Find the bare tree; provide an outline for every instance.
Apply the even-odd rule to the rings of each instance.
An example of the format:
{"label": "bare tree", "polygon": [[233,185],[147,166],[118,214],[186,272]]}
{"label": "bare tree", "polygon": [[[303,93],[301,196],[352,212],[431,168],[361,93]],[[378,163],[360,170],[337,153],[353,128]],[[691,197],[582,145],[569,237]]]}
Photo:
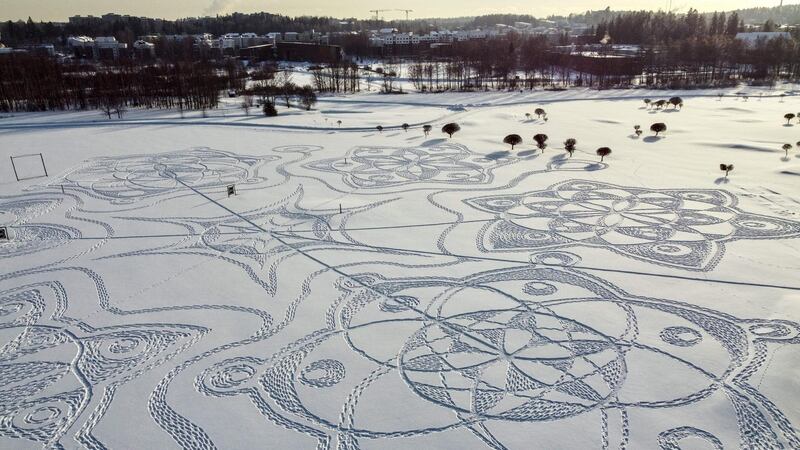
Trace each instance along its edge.
{"label": "bare tree", "polygon": [[245,115],[249,116],[250,109],[252,108],[253,104],[253,99],[252,95],[245,95],[242,102],[241,107],[244,111]]}
{"label": "bare tree", "polygon": [[667,126],[663,123],[655,123],[651,125],[650,130],[654,132],[657,137],[660,133],[667,131]]}
{"label": "bare tree", "polygon": [[448,123],[442,127],[442,132],[448,134],[451,139],[452,135],[461,130],[460,126],[456,123]]}
{"label": "bare tree", "polygon": [[788,152],[792,147],[792,145],[788,143],[784,143],[786,144],[783,144],[782,148],[785,152],[785,155],[788,159]]}
{"label": "bare tree", "polygon": [[511,145],[512,152],[513,150],[515,145],[522,143],[522,138],[520,135],[516,134],[511,134],[506,136],[503,140],[504,143],[510,145]]}
{"label": "bare tree", "polygon": [[640,125],[634,125],[634,128],[636,136],[641,136],[641,135],[643,132]]}
{"label": "bare tree", "polygon": [[650,108],[652,100],[648,98],[645,98],[643,101],[648,109]]}
{"label": "bare tree", "polygon": [[281,91],[281,95],[284,100],[286,108],[290,108],[291,106],[290,102],[291,98],[296,90],[297,90],[297,86],[293,82],[293,76],[292,72],[287,69],[276,73],[275,78],[276,85],[278,86]]}
{"label": "bare tree", "polygon": [[607,156],[612,153],[612,150],[608,147],[601,147],[596,150],[596,154],[601,157],[601,163],[606,155]]}
{"label": "bare tree", "polygon": [[299,92],[301,103],[307,111],[310,111],[312,107],[317,103],[317,98],[316,94],[310,86],[304,86]]}
{"label": "bare tree", "polygon": [[341,127],[342,122],[341,120],[337,120],[337,123],[338,127]]}
{"label": "bare tree", "polygon": [[429,136],[430,133],[432,129],[432,126],[427,124],[422,127],[424,134],[426,137]]}

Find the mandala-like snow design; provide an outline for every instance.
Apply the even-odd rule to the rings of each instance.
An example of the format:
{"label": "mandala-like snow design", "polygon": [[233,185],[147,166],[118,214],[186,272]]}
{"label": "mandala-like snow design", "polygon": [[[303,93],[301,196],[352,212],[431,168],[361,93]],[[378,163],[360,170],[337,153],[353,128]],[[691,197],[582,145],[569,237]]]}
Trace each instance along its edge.
{"label": "mandala-like snow design", "polygon": [[660,190],[619,186],[594,181],[576,180],[555,184],[544,190],[523,193],[486,196],[465,200],[470,206],[496,215],[497,219],[484,226],[479,235],[478,243],[482,251],[529,251],[580,246],[601,247],[627,256],[654,263],[691,270],[711,270],[724,255],[725,243],[740,239],[772,239],[800,237],[800,223],[741,211],[736,208],[736,197],[722,190],[676,189]]}
{"label": "mandala-like snow design", "polygon": [[[28,283],[0,292],[0,438],[13,438],[37,442],[46,448],[63,448],[64,442],[72,446],[77,442],[66,438],[68,430],[81,422],[73,437],[85,447],[101,449],[101,445],[92,435],[92,429],[113,399],[117,387],[168,360],[200,339],[206,331],[203,327],[180,324],[131,324],[98,328],[70,318],[65,314],[69,308],[71,290],[98,293],[98,304],[108,304],[105,288],[97,275],[87,270],[71,270],[74,281],[67,283],[52,281]],[[9,278],[21,281],[32,275],[53,275],[59,271],[45,271]],[[81,296],[81,307],[90,306],[89,297]]]}
{"label": "mandala-like snow design", "polygon": [[[532,435],[543,449],[562,446],[566,435],[580,447],[682,448],[691,442],[713,448],[800,448],[796,427],[781,410],[792,398],[768,399],[764,393],[783,394],[779,369],[787,354],[773,351],[800,343],[800,324],[785,320],[743,319],[691,304],[633,295],[573,267],[580,257],[559,250],[533,254],[533,265],[518,267],[442,255],[421,255],[375,247],[350,236],[349,218],[395,200],[390,198],[349,204],[341,213],[334,203],[303,202],[304,189],[338,191],[328,181],[291,170],[302,167],[337,173],[348,187],[365,187],[364,196],[492,183],[492,168],[517,160],[486,160],[457,144],[407,149],[363,148],[352,151],[344,168],[335,161],[308,164],[322,147],[282,146],[276,189],[259,191],[271,203],[245,211],[240,198],[232,199],[216,212],[210,195],[200,209],[168,214],[177,195],[201,196],[184,185],[212,190],[229,182],[258,183],[264,159],[202,149],[151,156],[105,158],[67,175],[66,192],[47,191],[0,199],[0,220],[11,225],[15,240],[0,245],[0,257],[10,270],[0,274],[0,447],[31,446],[102,449],[146,435],[148,446],[198,448],[257,446],[269,441],[320,448],[530,448]],[[572,245],[593,245],[673,267],[708,269],[721,257],[724,243],[736,239],[765,239],[798,236],[798,223],[741,212],[730,194],[714,190],[649,191],[578,180],[524,195],[500,195],[469,200],[469,204],[498,216],[482,233],[485,250],[531,250]],[[460,187],[475,196],[514,188],[535,172],[603,170],[596,163],[555,158],[543,170],[520,173],[505,186]],[[110,288],[80,261],[110,271],[141,264]],[[95,218],[137,225],[136,240],[109,241],[115,230]],[[433,193],[426,199],[459,219],[452,227],[466,226],[452,196],[435,203]],[[205,277],[231,286],[193,285]],[[530,244],[542,235],[550,236],[549,244]],[[107,204],[142,201],[126,209]],[[291,187],[294,176],[303,178],[303,187]]]}
{"label": "mandala-like snow design", "polygon": [[[113,234],[113,229],[107,224],[99,220],[83,217],[82,201],[73,195],[38,192],[0,198],[0,226],[7,226],[11,239],[0,241],[0,258],[17,257],[45,251],[71,243],[75,243],[87,232],[96,236],[107,236]],[[85,251],[95,243],[81,242],[76,248]],[[36,262],[41,264],[44,260],[40,259]]]}
{"label": "mandala-like snow design", "polygon": [[0,197],[0,225],[11,227],[12,239],[7,241],[0,241],[0,257],[18,256],[44,250],[62,245],[70,238],[80,236],[80,232],[76,229],[70,227],[52,224],[38,223],[29,223],[33,218],[43,215],[54,209],[61,203],[61,199],[54,196],[40,195],[28,195],[15,197]]}
{"label": "mandala-like snow design", "polygon": [[513,158],[508,157],[492,160],[475,154],[463,145],[452,143],[443,143],[427,147],[398,148],[394,147],[358,147],[350,151],[345,158],[328,159],[307,163],[305,167],[315,170],[340,174],[344,182],[354,188],[384,188],[400,186],[416,183],[432,183],[466,185],[490,183],[493,178],[491,169],[514,162]]}
{"label": "mandala-like snow design", "polygon": [[[263,207],[240,213],[241,217],[234,215],[210,217],[197,217],[131,218],[132,221],[177,226],[188,231],[187,236],[172,243],[152,248],[145,248],[112,255],[104,258],[127,258],[137,256],[172,255],[203,256],[232,264],[244,270],[251,279],[269,293],[274,293],[278,282],[276,271],[280,262],[297,255],[297,248],[319,248],[336,246],[327,242],[331,234],[331,219],[336,216],[341,220],[349,216],[376,207],[384,202],[379,202],[362,207],[349,209],[340,214],[338,209],[309,211],[300,206],[304,196],[303,190],[299,189],[288,196]],[[281,233],[303,232],[301,236],[309,237],[313,240],[302,240],[288,244],[277,239],[268,232],[262,230],[275,231]],[[256,223],[260,228],[254,227]]]}
{"label": "mandala-like snow design", "polygon": [[[275,360],[258,357],[235,357],[212,365],[195,380],[200,391],[212,397],[247,395],[262,414],[275,423],[316,438],[324,448],[336,439],[341,447],[366,439],[400,439],[465,429],[493,448],[506,448],[517,433],[574,433],[604,442],[642,432],[666,448],[687,437],[698,437],[713,443],[771,448],[800,445],[796,432],[781,411],[747,382],[766,362],[768,343],[799,344],[800,325],[787,321],[742,320],[720,312],[671,301],[631,296],[609,283],[574,270],[525,267],[485,271],[462,278],[435,277],[387,278],[369,272],[341,282],[348,298],[335,309],[336,327],[307,336]],[[694,418],[682,428],[631,430],[638,418],[657,425],[659,414],[666,424],[668,418]],[[715,407],[715,417],[707,420],[692,412]],[[378,405],[372,402],[390,398],[391,404]],[[403,307],[386,309],[387,301]]]}
{"label": "mandala-like snow design", "polygon": [[183,188],[181,182],[196,188],[209,187],[223,187],[229,184],[255,184],[266,180],[260,174],[259,167],[265,162],[280,159],[275,156],[247,156],[206,148],[195,148],[190,150],[155,154],[97,158],[90,161],[84,166],[68,173],[54,184],[63,184],[81,190],[84,194],[121,204],[132,203],[137,201],[162,195]]}

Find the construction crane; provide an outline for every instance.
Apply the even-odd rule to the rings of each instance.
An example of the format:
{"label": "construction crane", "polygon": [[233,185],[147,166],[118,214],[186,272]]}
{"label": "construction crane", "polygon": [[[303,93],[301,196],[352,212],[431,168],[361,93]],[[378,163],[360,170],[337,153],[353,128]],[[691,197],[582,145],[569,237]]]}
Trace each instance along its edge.
{"label": "construction crane", "polygon": [[370,10],[370,12],[374,14],[374,19],[377,20],[381,20],[384,18],[380,17],[380,13],[394,11],[400,11],[405,13],[406,21],[409,19],[409,13],[413,12],[413,10],[407,9],[378,9],[374,10]]}
{"label": "construction crane", "polygon": [[405,12],[405,18],[407,22],[409,19],[409,13],[412,12],[413,12],[413,10],[407,9],[397,9],[394,11],[400,11]]}
{"label": "construction crane", "polygon": [[383,18],[379,17],[379,13],[390,11],[395,11],[392,9],[378,9],[374,10],[370,10],[371,13],[374,13],[374,19],[377,20],[383,20],[381,19]]}

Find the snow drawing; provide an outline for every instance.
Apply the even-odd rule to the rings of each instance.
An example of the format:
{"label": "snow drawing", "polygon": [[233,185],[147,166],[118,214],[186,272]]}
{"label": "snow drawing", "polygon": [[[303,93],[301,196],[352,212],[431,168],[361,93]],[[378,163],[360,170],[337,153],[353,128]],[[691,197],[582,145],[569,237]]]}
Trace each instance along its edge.
{"label": "snow drawing", "polygon": [[507,156],[494,160],[474,154],[463,145],[452,143],[438,143],[429,147],[398,148],[392,147],[358,147],[348,152],[346,158],[328,159],[308,163],[305,167],[316,170],[341,174],[343,181],[353,188],[383,188],[401,186],[420,182],[461,185],[483,184],[492,182],[492,171],[497,167],[511,163],[517,158]]}
{"label": "snow drawing", "polygon": [[[0,447],[34,445],[49,448],[114,448],[141,437],[143,447],[205,449],[259,446],[271,439],[285,446],[324,449],[393,448],[530,448],[530,435],[545,449],[568,445],[580,448],[681,448],[687,442],[718,448],[799,448],[800,438],[784,403],[763,383],[770,365],[781,364],[782,352],[800,343],[800,324],[776,315],[757,318],[673,293],[652,295],[581,267],[587,246],[673,270],[712,272],[734,240],[800,238],[800,223],[739,210],[734,193],[709,189],[647,189],[586,180],[542,182],[533,174],[554,178],[605,172],[608,164],[556,156],[537,167],[520,156],[482,155],[456,143],[434,141],[430,146],[358,146],[336,160],[315,145],[280,145],[257,157],[201,148],[170,153],[93,159],[54,182],[18,196],[0,197],[0,213],[14,235],[0,246],[0,298]],[[423,212],[455,217],[454,222],[432,216],[431,223],[390,225],[382,214],[404,201]],[[522,261],[493,258],[500,252],[526,252]],[[476,227],[455,245],[447,236],[469,226]],[[234,199],[223,194],[231,182],[242,188]],[[417,248],[402,239],[400,228],[409,228]]]}
{"label": "snow drawing", "polygon": [[788,220],[747,213],[736,208],[736,197],[724,191],[680,189],[658,190],[617,186],[612,184],[582,180],[571,180],[553,185],[543,190],[516,194],[489,195],[465,200],[470,206],[497,216],[496,220],[487,224],[478,236],[478,244],[484,252],[527,251],[584,246],[600,247],[630,257],[653,263],[691,270],[711,270],[725,253],[725,243],[742,239],[780,239],[800,236],[800,223]]}
{"label": "snow drawing", "polygon": [[[195,381],[201,392],[212,397],[247,396],[265,419],[317,439],[323,447],[434,434],[445,442],[454,430],[465,429],[492,448],[507,448],[519,430],[502,425],[512,423],[531,432],[568,420],[563,431],[596,433],[598,442],[621,441],[632,433],[653,433],[651,441],[667,448],[689,435],[714,444],[766,448],[800,444],[796,432],[781,412],[752,386],[750,378],[763,366],[770,344],[800,344],[799,324],[781,320],[747,320],[678,302],[629,295],[610,283],[573,269],[516,267],[478,272],[462,278],[430,276],[396,279],[369,272],[338,281],[345,296],[328,312],[334,321],[330,328],[318,330],[284,348],[281,355],[236,357],[210,365]],[[735,425],[684,423],[679,428],[634,430],[630,424],[655,414],[669,424],[706,407],[724,408]],[[376,408],[371,402],[386,395],[393,399],[391,408]],[[405,418],[395,429],[380,426],[399,414]],[[330,409],[314,398],[341,399]],[[715,356],[710,359],[694,355],[699,347]],[[574,261],[574,254],[540,254]],[[659,386],[649,394],[641,389],[651,382]],[[665,378],[660,371],[677,374]]]}
{"label": "snow drawing", "polygon": [[117,204],[131,203],[173,192],[179,185],[176,178],[192,186],[199,187],[217,186],[235,183],[246,184],[255,184],[266,180],[260,176],[260,167],[265,162],[279,159],[275,157],[258,158],[205,148],[195,148],[190,150],[150,155],[141,155],[97,158],[66,174],[60,179],[51,184],[64,184],[71,189],[77,189],[86,195],[107,200]]}

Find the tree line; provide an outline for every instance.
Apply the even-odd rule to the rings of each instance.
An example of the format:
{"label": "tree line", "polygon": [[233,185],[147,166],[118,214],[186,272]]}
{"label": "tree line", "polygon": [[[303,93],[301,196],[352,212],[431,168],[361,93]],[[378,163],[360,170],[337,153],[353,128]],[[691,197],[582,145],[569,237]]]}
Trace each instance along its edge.
{"label": "tree line", "polygon": [[[35,21],[31,19],[0,22],[0,31],[5,43],[12,46],[43,43],[63,43],[69,35],[113,36],[122,42],[130,44],[139,36],[155,34],[165,34],[169,35],[211,33],[217,35],[234,32],[252,32],[260,34],[291,31],[302,32],[313,30],[317,32],[358,32],[369,29],[396,28],[403,32],[425,33],[439,28],[458,29],[488,28],[498,24],[512,25],[516,22],[525,22],[541,26],[541,20],[531,15],[495,14],[432,19],[428,18],[406,20],[362,20],[351,18],[344,20],[331,17],[311,16],[292,17],[262,12],[247,14],[238,13],[172,20],[119,16],[105,19],[97,18],[64,23]],[[800,5],[786,5],[780,7],[743,9],[735,11],[740,21],[762,23],[769,22],[795,24],[800,23]],[[598,27],[603,23],[609,24],[618,17],[641,14],[637,12],[615,11],[608,8],[577,14],[547,16],[549,21],[581,23]],[[697,14],[709,23],[713,20],[713,13]]]}
{"label": "tree line", "polygon": [[130,107],[157,108],[185,110],[207,110],[218,106],[220,92],[226,89],[244,88],[244,81],[236,71],[231,71],[209,62],[178,62],[141,65],[130,62],[113,66],[103,66],[72,64],[63,64],[51,59],[22,54],[4,56],[0,62],[0,112],[99,109],[110,117],[114,114],[121,116]]}

